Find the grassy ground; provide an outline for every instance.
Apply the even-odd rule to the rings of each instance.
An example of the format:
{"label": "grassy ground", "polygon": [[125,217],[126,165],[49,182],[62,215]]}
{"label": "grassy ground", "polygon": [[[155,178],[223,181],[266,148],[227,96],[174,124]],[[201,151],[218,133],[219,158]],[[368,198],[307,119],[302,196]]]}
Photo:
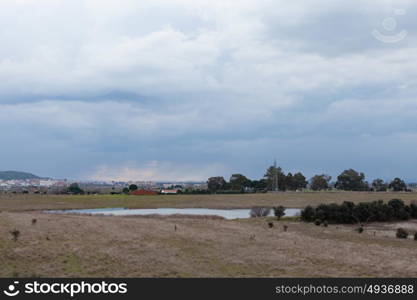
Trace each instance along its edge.
{"label": "grassy ground", "polygon": [[[151,217],[114,217],[46,214],[35,210],[46,209],[100,207],[198,207],[227,208],[250,207],[256,205],[298,207],[348,200],[356,202],[382,199],[401,198],[407,202],[416,199],[416,194],[364,193],[284,193],[280,194],[193,196],[160,196],[146,197],[124,196],[45,196],[35,195],[10,197],[6,195],[0,196],[0,277],[164,277],[357,277],[417,277],[417,241],[395,239],[395,228],[406,227],[413,235],[417,230],[417,222],[377,224],[370,224],[362,235],[354,230],[356,226],[331,225],[325,228],[290,220],[275,222],[274,228],[268,228],[266,219],[226,220],[215,218]],[[17,229],[21,232],[17,241],[13,241],[10,231]],[[284,224],[289,226],[287,232],[282,231]],[[32,224],[33,219],[37,220],[36,224]]]}
{"label": "grassy ground", "polygon": [[286,193],[248,194],[226,195],[190,195],[146,196],[110,195],[88,195],[82,196],[50,195],[0,195],[0,211],[13,211],[55,209],[84,208],[119,207],[136,208],[156,208],[161,207],[184,208],[249,208],[253,206],[271,206],[282,205],[286,207],[298,208],[302,208],[308,205],[317,205],[323,203],[341,203],[345,201],[361,202],[377,200],[381,199],[386,201],[395,198],[399,198],[407,202],[413,200],[417,200],[417,193],[391,193],[343,192],[284,192]]}
{"label": "grassy ground", "polygon": [[[271,229],[266,225],[266,220],[256,219],[233,221],[205,218],[139,218],[61,215],[53,215],[31,212],[2,212],[0,218],[0,276],[51,277],[213,277],[372,277],[417,277],[417,242],[411,240],[401,240],[394,238],[394,229],[400,224],[374,224],[362,234],[355,232],[353,226],[331,225],[327,228],[293,221],[280,221]],[[21,233],[17,242],[13,241],[8,231],[18,229]],[[410,230],[417,230],[417,223],[407,224]],[[283,224],[288,225],[288,232],[283,231]],[[36,224],[32,225],[32,218],[37,218]]]}

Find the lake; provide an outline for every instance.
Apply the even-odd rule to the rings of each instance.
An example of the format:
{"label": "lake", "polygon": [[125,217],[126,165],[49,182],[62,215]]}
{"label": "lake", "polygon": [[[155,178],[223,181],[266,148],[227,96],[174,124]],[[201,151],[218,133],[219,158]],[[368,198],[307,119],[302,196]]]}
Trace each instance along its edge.
{"label": "lake", "polygon": [[[219,216],[228,219],[235,219],[250,218],[250,209],[217,209],[195,208],[167,208],[145,209],[110,208],[100,208],[98,209],[84,209],[62,210],[50,210],[44,212],[51,213],[67,213],[88,214],[97,215],[120,216],[150,215],[172,215],[176,214],[185,215],[210,215]],[[287,208],[285,211],[285,216],[295,216],[300,215],[301,209],[293,208]],[[270,216],[273,216],[273,210],[271,209]]]}

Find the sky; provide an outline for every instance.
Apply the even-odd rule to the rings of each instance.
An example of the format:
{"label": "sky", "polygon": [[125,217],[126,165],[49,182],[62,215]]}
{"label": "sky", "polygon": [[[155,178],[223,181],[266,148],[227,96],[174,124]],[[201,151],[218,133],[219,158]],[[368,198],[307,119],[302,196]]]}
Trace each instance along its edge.
{"label": "sky", "polygon": [[417,181],[417,17],[417,3],[413,0],[358,0],[354,1],[310,0],[135,0],[0,0],[0,170],[28,171],[42,176],[86,180],[141,180],[172,181],[205,180],[212,175],[228,177],[233,173],[242,173],[253,180],[262,177],[275,158],[285,172],[302,172],[307,176],[326,173],[335,177],[345,169],[353,168],[366,174],[366,179],[400,177],[409,181]]}

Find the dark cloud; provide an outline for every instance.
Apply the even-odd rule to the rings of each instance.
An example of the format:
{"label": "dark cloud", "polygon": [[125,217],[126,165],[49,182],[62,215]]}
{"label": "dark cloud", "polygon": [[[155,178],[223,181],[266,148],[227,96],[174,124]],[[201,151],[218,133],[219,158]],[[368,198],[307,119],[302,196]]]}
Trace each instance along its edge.
{"label": "dark cloud", "polygon": [[[0,32],[0,40],[4,46],[0,50],[0,126],[5,129],[2,135],[2,168],[32,171],[44,176],[83,178],[135,177],[154,179],[180,179],[203,179],[207,176],[241,171],[251,177],[259,177],[275,156],[288,171],[327,172],[333,175],[345,168],[355,167],[372,176],[402,176],[410,180],[416,180],[412,166],[417,111],[415,98],[417,46],[414,15],[417,7],[412,1],[398,1],[393,8],[388,1],[362,1],[343,4],[328,0],[321,0],[313,7],[309,1],[246,1],[198,2],[185,0],[167,1],[65,1],[7,1],[0,3],[0,22],[7,23]],[[376,40],[370,32],[397,8],[405,8],[406,15],[397,16],[398,28],[408,30],[406,38],[392,45]]]}

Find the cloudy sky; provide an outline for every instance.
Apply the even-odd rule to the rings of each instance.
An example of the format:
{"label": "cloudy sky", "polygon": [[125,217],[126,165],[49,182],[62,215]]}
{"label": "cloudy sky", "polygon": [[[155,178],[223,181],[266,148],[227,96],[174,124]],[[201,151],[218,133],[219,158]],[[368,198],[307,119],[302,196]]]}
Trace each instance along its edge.
{"label": "cloudy sky", "polygon": [[275,157],[286,172],[301,171],[309,176],[324,172],[334,176],[349,167],[366,173],[368,181],[378,176],[387,179],[398,176],[410,181],[417,180],[417,32],[417,1],[357,0],[353,1],[315,0],[221,0],[0,0],[0,170],[22,170],[45,176],[76,179],[203,180],[210,176],[240,172],[252,178],[260,178]]}

